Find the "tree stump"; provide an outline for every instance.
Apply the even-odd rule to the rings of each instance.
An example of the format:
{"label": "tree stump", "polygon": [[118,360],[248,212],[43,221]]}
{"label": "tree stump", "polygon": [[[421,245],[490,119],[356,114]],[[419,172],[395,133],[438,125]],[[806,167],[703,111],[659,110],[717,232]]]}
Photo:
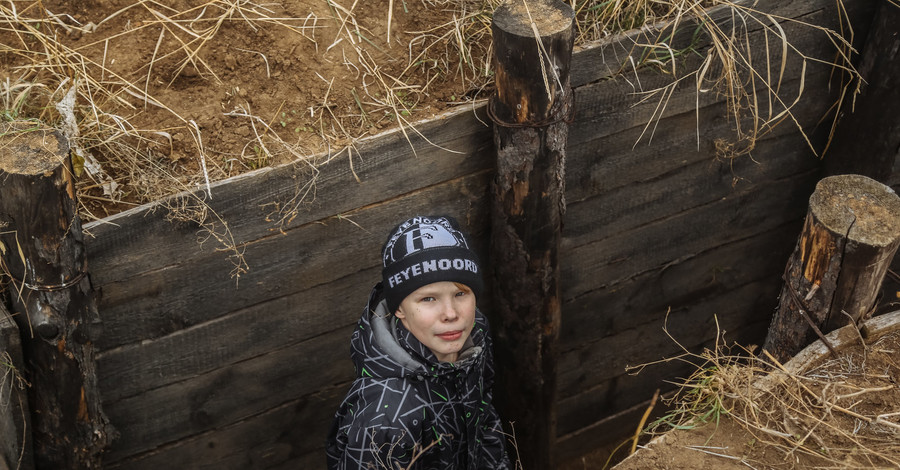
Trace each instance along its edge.
{"label": "tree stump", "polygon": [[817,334],[823,334],[851,322],[857,323],[868,318],[875,305],[883,279],[900,243],[900,198],[887,186],[862,175],[839,175],[821,179],[811,197],[803,231],[785,270],[785,280],[778,306],[763,347],[781,362],[786,361],[817,338]]}
{"label": "tree stump", "polygon": [[77,205],[67,144],[60,135],[38,124],[27,122],[0,126],[0,239],[4,272],[10,277],[7,292],[13,314],[22,336],[23,352],[27,366],[26,375],[31,385],[29,394],[32,413],[34,457],[36,469],[100,469],[100,453],[107,445],[111,429],[101,409],[92,343],[98,333],[99,321],[94,294],[89,279],[80,220],[76,212]]}
{"label": "tree stump", "polygon": [[546,0],[517,0],[504,3],[495,11],[492,23],[496,92],[488,107],[494,125],[494,141],[497,153],[497,171],[492,187],[492,230],[491,249],[495,310],[499,323],[497,331],[498,384],[501,394],[497,403],[502,419],[514,422],[519,456],[526,469],[552,468],[552,451],[556,438],[556,408],[557,342],[561,317],[558,256],[564,210],[564,169],[569,120],[573,109],[573,94],[568,80],[574,37],[574,12],[565,2]]}

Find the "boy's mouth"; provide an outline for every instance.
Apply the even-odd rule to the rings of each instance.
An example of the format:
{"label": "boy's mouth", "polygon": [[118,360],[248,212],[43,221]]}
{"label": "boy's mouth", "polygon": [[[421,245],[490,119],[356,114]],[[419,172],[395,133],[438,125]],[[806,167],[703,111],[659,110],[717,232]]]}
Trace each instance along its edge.
{"label": "boy's mouth", "polygon": [[453,341],[458,339],[462,336],[463,330],[457,330],[435,335],[446,341]]}

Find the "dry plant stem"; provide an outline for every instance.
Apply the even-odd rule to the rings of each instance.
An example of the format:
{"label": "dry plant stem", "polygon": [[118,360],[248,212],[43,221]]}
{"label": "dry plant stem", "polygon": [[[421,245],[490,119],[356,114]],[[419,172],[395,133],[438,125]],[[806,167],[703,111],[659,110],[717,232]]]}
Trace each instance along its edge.
{"label": "dry plant stem", "polygon": [[[874,394],[885,394],[884,399],[893,404],[897,384],[884,384],[893,376],[888,373],[870,373],[865,371],[866,365],[856,362],[857,355],[842,354],[838,359],[830,359],[803,376],[791,374],[776,359],[753,356],[734,356],[724,354],[724,347],[717,339],[715,348],[699,354],[689,352],[667,360],[700,360],[697,371],[683,384],[674,398],[676,409],[648,427],[648,432],[697,427],[709,414],[710,406],[728,406],[724,413],[749,432],[760,445],[776,450],[794,462],[821,468],[876,468],[900,466],[896,457],[899,448],[892,437],[900,430],[900,411],[876,412],[854,411],[859,406],[864,406],[878,400],[870,397]],[[886,335],[869,345],[869,359],[896,364],[891,358],[896,353],[898,333],[894,332],[888,343]],[[758,380],[763,376],[779,378],[762,387]],[[757,464],[746,456],[741,462],[748,466]],[[696,450],[718,452],[708,446]]]}
{"label": "dry plant stem", "polygon": [[643,414],[636,431],[633,437],[632,444],[629,454],[633,454],[636,450],[639,438],[648,418],[654,407],[659,396],[660,389],[656,389],[650,403],[647,408]]}
{"label": "dry plant stem", "polygon": [[386,41],[389,48],[391,43],[391,26],[392,20],[393,4],[393,0],[389,0],[388,6],[387,23],[386,27],[387,31],[387,36]]}
{"label": "dry plant stem", "polygon": [[833,403],[824,403],[821,398],[816,394],[805,384],[792,374],[785,369],[783,365],[767,351],[763,350],[764,353],[768,359],[790,378],[794,381],[805,391],[811,396],[815,398],[821,405],[838,411],[853,417],[870,423],[874,422],[873,418],[862,415],[847,409]]}

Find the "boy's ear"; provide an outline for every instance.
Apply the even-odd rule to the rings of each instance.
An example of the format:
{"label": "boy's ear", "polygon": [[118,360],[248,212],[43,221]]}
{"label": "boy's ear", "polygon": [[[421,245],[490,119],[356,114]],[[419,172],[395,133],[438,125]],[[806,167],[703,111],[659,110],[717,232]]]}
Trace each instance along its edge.
{"label": "boy's ear", "polygon": [[400,319],[405,319],[406,317],[405,313],[403,312],[402,307],[398,307],[397,311],[395,312],[395,316]]}

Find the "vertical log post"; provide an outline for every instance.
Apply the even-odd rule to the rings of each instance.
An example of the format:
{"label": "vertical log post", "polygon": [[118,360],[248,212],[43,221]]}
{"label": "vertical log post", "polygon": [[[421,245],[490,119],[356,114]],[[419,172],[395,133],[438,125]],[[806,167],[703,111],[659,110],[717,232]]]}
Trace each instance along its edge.
{"label": "vertical log post", "polygon": [[847,173],[861,174],[885,183],[894,171],[900,171],[900,89],[900,31],[897,27],[900,22],[900,8],[886,0],[881,0],[866,41],[858,69],[863,79],[859,94],[852,99],[848,99],[825,157],[826,172],[831,175]]}
{"label": "vertical log post", "polygon": [[101,409],[92,345],[99,328],[96,300],[86,271],[87,265],[80,220],[76,213],[77,204],[67,144],[62,136],[34,123],[16,123],[0,128],[0,235],[3,266],[11,280],[7,292],[21,334],[30,390],[33,430],[34,461],[37,469],[100,469],[100,453],[107,444],[111,429]]}
{"label": "vertical log post", "polygon": [[501,392],[498,407],[503,419],[514,423],[519,456],[526,469],[552,469],[552,451],[556,436],[556,382],[558,354],[556,345],[561,318],[558,254],[564,210],[564,170],[568,128],[573,109],[573,94],[568,80],[574,37],[574,12],[565,2],[550,0],[509,0],[495,10],[492,23],[496,93],[489,104],[489,112],[494,123],[494,140],[497,152],[497,172],[492,187],[492,225],[491,252],[495,309],[499,323],[497,330],[498,386]]}
{"label": "vertical log post", "polygon": [[885,274],[900,244],[900,197],[887,186],[862,175],[839,175],[821,179],[811,197],[803,231],[785,270],[785,281],[778,306],[763,347],[780,361],[785,362],[818,337],[817,330],[823,334],[851,322],[857,323],[866,319],[875,305]]}
{"label": "vertical log post", "polygon": [[0,407],[0,469],[11,469],[32,470],[34,466],[32,447],[30,411],[24,374],[25,366],[19,329],[6,308],[0,302],[0,370],[0,399],[2,403]]}

